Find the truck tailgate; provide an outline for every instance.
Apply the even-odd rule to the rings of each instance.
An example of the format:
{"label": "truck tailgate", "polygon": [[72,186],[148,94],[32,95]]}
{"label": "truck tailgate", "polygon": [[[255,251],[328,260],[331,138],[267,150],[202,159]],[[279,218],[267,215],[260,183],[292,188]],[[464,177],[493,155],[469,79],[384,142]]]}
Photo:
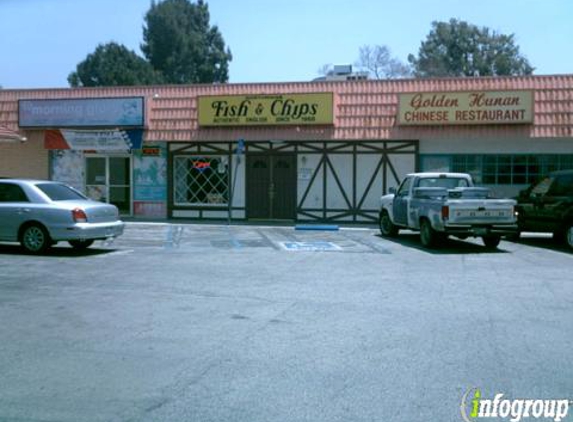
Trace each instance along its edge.
{"label": "truck tailgate", "polygon": [[493,224],[510,224],[515,223],[516,219],[514,212],[515,201],[508,199],[461,199],[459,200],[447,200],[445,205],[449,207],[449,213],[448,224],[465,224],[478,225],[482,224],[486,225]]}

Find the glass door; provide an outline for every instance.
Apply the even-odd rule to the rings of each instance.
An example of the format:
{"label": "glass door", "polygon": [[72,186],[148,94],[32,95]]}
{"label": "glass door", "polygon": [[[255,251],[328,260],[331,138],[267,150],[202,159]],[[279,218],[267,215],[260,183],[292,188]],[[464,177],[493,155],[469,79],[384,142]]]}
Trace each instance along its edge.
{"label": "glass door", "polygon": [[109,202],[117,206],[121,214],[131,214],[130,206],[131,202],[130,191],[130,177],[131,173],[130,168],[130,157],[108,157],[108,176]]}
{"label": "glass door", "polygon": [[86,195],[92,199],[113,204],[117,206],[121,214],[126,215],[131,214],[131,168],[129,156],[115,156],[109,157],[95,156],[93,157],[86,157]]}

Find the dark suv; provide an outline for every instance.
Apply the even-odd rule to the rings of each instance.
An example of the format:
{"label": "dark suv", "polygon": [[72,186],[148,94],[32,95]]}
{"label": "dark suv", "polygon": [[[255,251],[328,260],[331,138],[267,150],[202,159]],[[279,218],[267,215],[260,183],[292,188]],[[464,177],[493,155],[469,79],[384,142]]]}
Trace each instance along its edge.
{"label": "dark suv", "polygon": [[521,191],[517,200],[518,222],[520,231],[541,232],[552,232],[555,239],[565,240],[569,248],[573,249],[573,170],[566,170],[551,173],[540,181]]}

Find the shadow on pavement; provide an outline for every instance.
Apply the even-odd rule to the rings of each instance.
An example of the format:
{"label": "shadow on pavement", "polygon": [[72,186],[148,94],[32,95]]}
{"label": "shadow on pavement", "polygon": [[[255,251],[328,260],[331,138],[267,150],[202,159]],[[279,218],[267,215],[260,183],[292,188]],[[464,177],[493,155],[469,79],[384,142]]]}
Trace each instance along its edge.
{"label": "shadow on pavement", "polygon": [[536,247],[559,252],[564,253],[571,254],[573,250],[566,245],[564,240],[560,239],[554,239],[548,236],[546,237],[523,237],[523,236],[518,239],[509,240],[515,243],[529,246]]}
{"label": "shadow on pavement", "polygon": [[20,245],[12,244],[0,244],[0,255],[16,255],[29,256],[48,257],[57,258],[62,257],[77,258],[95,256],[115,252],[117,249],[101,249],[93,247],[82,250],[77,250],[70,247],[60,247],[56,246],[49,249],[45,252],[38,254],[32,254],[24,250]]}
{"label": "shadow on pavement", "polygon": [[387,237],[383,237],[379,234],[375,235],[385,240],[425,252],[438,255],[457,254],[492,254],[507,253],[509,252],[501,248],[495,249],[489,249],[482,245],[449,237],[445,240],[439,243],[433,248],[426,248],[421,244],[419,234],[415,233],[409,233],[405,234],[400,234],[396,237],[392,238]]}

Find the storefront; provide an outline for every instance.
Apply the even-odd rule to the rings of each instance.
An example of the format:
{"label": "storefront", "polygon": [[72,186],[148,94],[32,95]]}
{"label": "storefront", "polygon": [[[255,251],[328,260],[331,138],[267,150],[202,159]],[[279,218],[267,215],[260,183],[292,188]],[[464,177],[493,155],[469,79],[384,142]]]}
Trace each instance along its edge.
{"label": "storefront", "polygon": [[50,179],[64,182],[82,191],[89,197],[95,200],[112,203],[118,207],[122,215],[132,215],[133,194],[132,190],[133,156],[142,149],[144,118],[144,97],[117,97],[113,98],[31,99],[19,99],[18,104],[19,128],[42,131],[44,148],[50,152]]}
{"label": "storefront", "polygon": [[[511,196],[548,171],[573,167],[573,75],[421,80],[320,82],[277,84],[245,84],[79,89],[0,91],[0,124],[21,129],[40,155],[49,154],[48,177],[70,183],[95,198],[117,204],[125,215],[150,218],[212,219],[353,222],[374,222],[377,218],[379,197],[399,182],[406,173],[419,170],[459,171],[471,173],[478,184],[491,187],[499,196]],[[17,171],[0,169],[4,176],[18,176]]]}

